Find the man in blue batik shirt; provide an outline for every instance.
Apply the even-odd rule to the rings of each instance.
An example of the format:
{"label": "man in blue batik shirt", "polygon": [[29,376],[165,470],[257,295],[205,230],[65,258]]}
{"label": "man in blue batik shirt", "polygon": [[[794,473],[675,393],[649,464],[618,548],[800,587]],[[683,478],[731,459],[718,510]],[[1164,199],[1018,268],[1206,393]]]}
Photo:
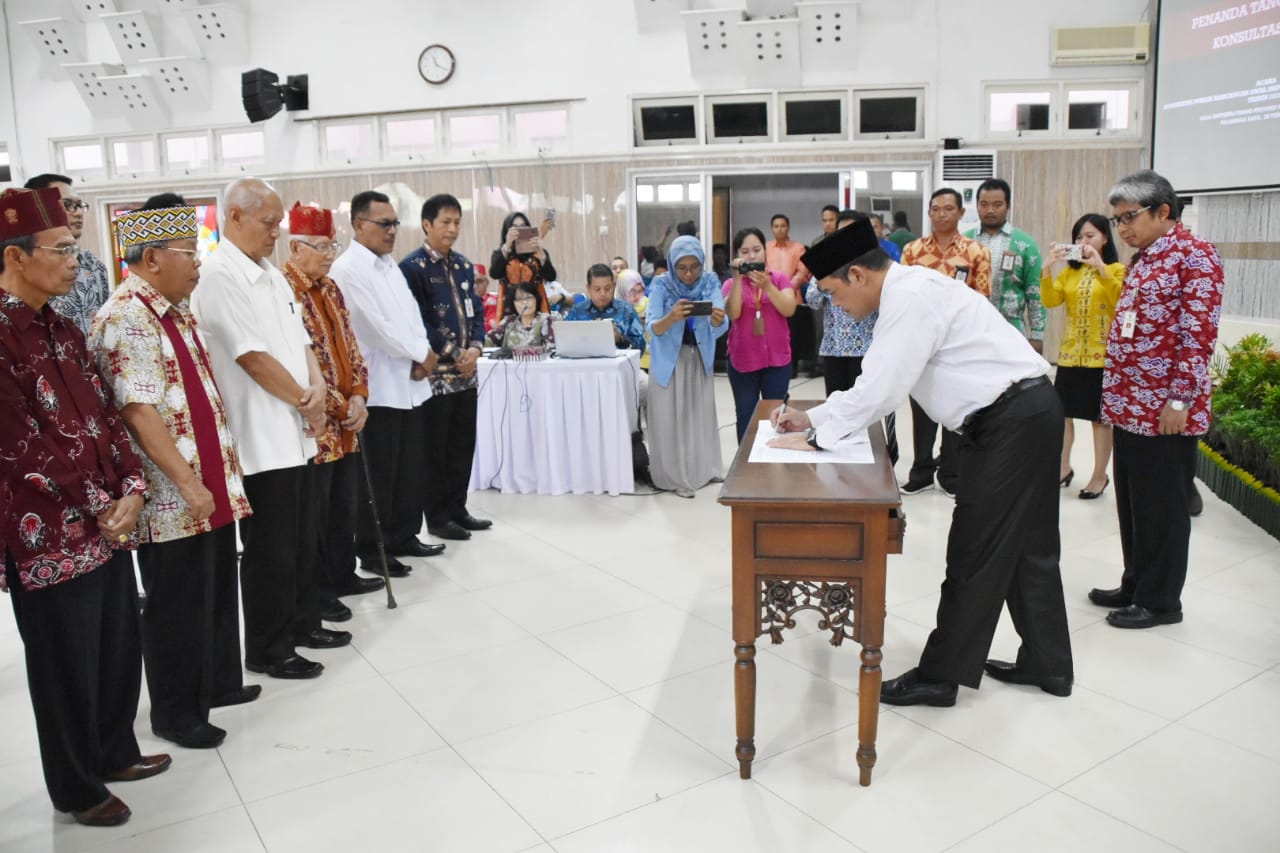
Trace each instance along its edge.
{"label": "man in blue batik shirt", "polygon": [[587,280],[588,301],[577,304],[568,312],[566,320],[571,321],[607,319],[613,321],[616,345],[620,349],[634,348],[643,353],[645,346],[643,325],[632,306],[616,298],[616,283],[611,269],[606,264],[598,263],[588,269]]}
{"label": "man in blue batik shirt", "polygon": [[431,348],[438,356],[438,364],[430,377],[432,396],[424,405],[427,435],[424,510],[430,535],[443,539],[467,540],[473,531],[487,530],[493,522],[470,515],[466,504],[475,448],[478,397],[477,366],[484,340],[484,311],[481,297],[476,293],[472,263],[453,249],[461,227],[461,203],[451,194],[436,194],[423,203],[421,219],[425,237],[424,245],[404,258],[399,265],[418,304]]}

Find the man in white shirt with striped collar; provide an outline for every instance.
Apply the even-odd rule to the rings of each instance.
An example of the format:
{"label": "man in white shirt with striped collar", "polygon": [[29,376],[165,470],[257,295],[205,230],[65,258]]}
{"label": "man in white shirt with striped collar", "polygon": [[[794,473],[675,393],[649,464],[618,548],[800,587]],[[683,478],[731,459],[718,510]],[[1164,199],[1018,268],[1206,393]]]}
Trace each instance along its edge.
{"label": "man in white shirt with striped collar", "polygon": [[[869,221],[842,230],[811,248],[802,259],[834,302],[856,318],[880,311],[858,384],[808,411],[774,412],[779,431],[794,433],[774,440],[774,446],[818,452],[894,411],[910,393],[936,421],[959,433],[959,471],[966,488],[958,494],[948,540],[946,569],[936,621],[917,667],[883,684],[881,702],[898,705],[953,706],[959,685],[977,688],[984,672],[1001,681],[1037,686],[1052,695],[1069,696],[1073,682],[1073,668],[1060,573],[1058,458],[1061,447],[1061,406],[1048,378],[1049,366],[983,296],[930,269],[894,264],[880,248]],[[1023,643],[1014,663],[985,659],[1005,601]]]}

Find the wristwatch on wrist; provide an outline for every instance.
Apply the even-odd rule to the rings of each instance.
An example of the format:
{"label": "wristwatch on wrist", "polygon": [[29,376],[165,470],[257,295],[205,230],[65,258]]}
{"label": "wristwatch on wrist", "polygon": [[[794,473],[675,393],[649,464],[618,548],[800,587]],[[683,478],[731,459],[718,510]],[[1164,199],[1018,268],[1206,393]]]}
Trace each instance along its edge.
{"label": "wristwatch on wrist", "polygon": [[1171,409],[1178,412],[1186,411],[1188,408],[1188,403],[1184,401],[1175,399],[1171,399],[1167,401]]}
{"label": "wristwatch on wrist", "polygon": [[807,443],[815,450],[823,450],[818,443],[816,435],[816,428],[811,427],[805,432],[804,436]]}

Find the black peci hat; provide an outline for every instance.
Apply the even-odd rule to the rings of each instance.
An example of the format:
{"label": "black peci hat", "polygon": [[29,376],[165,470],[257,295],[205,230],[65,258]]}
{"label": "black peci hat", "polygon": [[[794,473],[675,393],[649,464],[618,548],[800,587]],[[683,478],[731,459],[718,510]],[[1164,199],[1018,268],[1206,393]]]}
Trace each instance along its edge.
{"label": "black peci hat", "polygon": [[801,261],[814,277],[819,280],[830,275],[841,267],[872,250],[881,246],[870,221],[864,219],[840,229],[829,235],[813,246],[802,256]]}

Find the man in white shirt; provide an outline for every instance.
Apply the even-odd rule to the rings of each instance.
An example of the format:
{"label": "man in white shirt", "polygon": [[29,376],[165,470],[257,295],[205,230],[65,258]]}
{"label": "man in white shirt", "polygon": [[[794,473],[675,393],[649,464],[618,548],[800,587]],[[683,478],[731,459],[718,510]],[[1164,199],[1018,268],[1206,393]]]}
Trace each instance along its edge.
{"label": "man in white shirt", "polygon": [[[1047,377],[1049,366],[980,292],[956,287],[953,279],[927,268],[898,266],[880,249],[871,223],[864,221],[838,232],[806,253],[803,260],[835,303],[857,318],[880,312],[857,385],[807,412],[792,410],[773,414],[779,431],[797,433],[773,440],[775,446],[818,452],[895,410],[909,394],[936,420],[959,434],[958,463],[965,489],[958,494],[948,541],[946,577],[942,585],[937,620],[917,667],[883,684],[881,702],[897,705],[953,706],[959,683],[977,689],[984,671],[1001,681],[1033,685],[1058,697],[1071,694],[1073,669],[1059,566],[1058,456],[1061,446],[1061,405]],[[1005,601],[1022,642],[1016,662],[985,661]]]}
{"label": "man in white shirt", "polygon": [[240,566],[245,629],[245,665],[248,670],[279,678],[313,678],[322,673],[323,665],[297,655],[295,644],[324,649],[350,643],[350,633],[321,628],[313,568],[302,559],[301,530],[311,504],[303,486],[307,462],[317,453],[313,434],[324,427],[325,385],[291,287],[278,269],[267,260],[275,248],[283,212],[282,200],[268,184],[256,178],[241,178],[226,186],[218,203],[224,233],[217,249],[202,268],[201,280],[191,297],[191,309],[207,342],[210,360],[240,451],[245,490],[254,514],[239,523],[243,549]]}
{"label": "man in white shirt", "polygon": [[444,544],[422,543],[417,537],[423,523],[422,471],[425,464],[426,421],[423,405],[433,394],[428,376],[437,364],[417,304],[392,253],[399,223],[389,197],[375,190],[355,194],[350,205],[354,239],[346,251],[334,262],[329,274],[338,285],[349,310],[353,331],[369,368],[368,417],[362,437],[362,450],[369,468],[378,518],[373,515],[366,482],[360,482],[361,498],[357,521],[356,552],[367,571],[380,571],[377,540],[379,522],[387,548],[389,574],[400,578],[412,570],[394,556],[432,556],[444,551]]}

